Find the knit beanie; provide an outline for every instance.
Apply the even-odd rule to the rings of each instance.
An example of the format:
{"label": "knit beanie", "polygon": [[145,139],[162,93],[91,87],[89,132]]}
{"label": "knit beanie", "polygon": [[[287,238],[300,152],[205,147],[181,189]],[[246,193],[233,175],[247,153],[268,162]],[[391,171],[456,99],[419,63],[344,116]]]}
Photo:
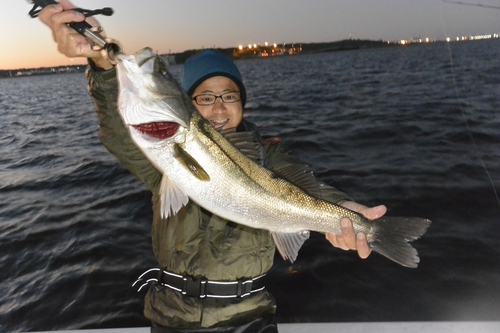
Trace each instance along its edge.
{"label": "knit beanie", "polygon": [[189,58],[184,65],[184,73],[182,82],[182,86],[189,95],[191,96],[194,90],[206,79],[216,76],[223,76],[227,77],[233,81],[238,85],[240,92],[240,96],[243,107],[246,101],[246,90],[243,84],[241,74],[237,67],[234,63],[232,59],[217,51],[213,50],[205,50]]}

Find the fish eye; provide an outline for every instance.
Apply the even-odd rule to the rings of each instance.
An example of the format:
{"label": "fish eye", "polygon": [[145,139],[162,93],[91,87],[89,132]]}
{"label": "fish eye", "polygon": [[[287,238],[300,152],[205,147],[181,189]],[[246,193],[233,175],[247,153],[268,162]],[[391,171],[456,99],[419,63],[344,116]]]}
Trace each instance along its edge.
{"label": "fish eye", "polygon": [[161,73],[162,76],[166,78],[170,78],[169,79],[172,77],[170,73],[166,70],[162,70]]}

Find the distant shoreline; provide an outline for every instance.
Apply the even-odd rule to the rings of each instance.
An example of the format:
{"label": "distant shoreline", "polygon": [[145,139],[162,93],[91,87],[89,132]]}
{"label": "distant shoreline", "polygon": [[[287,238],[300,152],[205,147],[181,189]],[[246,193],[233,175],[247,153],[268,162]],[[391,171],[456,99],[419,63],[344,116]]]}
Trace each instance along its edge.
{"label": "distant shoreline", "polygon": [[[312,43],[294,43],[269,46],[254,45],[253,47],[246,46],[241,49],[237,48],[217,48],[217,50],[235,59],[244,59],[274,56],[287,56],[301,54],[308,54],[368,49],[387,47],[396,47],[425,44],[437,42],[442,42],[446,43],[446,41],[439,41],[421,42],[415,41],[405,44],[398,43],[379,40],[370,40],[349,39],[334,42]],[[87,65],[72,65],[68,66],[63,66],[32,68],[24,68],[9,70],[0,70],[0,78],[23,77],[46,75],[51,75],[73,73],[84,73],[86,69]],[[201,51],[203,49],[194,49],[178,53],[168,54],[160,54],[161,57],[170,64],[182,64],[191,56]]]}

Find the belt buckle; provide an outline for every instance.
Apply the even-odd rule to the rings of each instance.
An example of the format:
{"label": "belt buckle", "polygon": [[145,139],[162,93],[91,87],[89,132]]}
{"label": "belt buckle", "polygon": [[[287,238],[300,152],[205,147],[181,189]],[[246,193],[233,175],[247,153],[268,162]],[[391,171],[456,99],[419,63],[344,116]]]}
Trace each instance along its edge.
{"label": "belt buckle", "polygon": [[253,280],[251,279],[243,281],[241,280],[238,281],[238,293],[237,297],[244,297],[249,296],[252,292],[252,290]]}
{"label": "belt buckle", "polygon": [[184,276],[182,277],[183,281],[183,288],[181,293],[186,296],[195,297],[205,298],[206,296],[206,286],[207,280],[203,279],[199,279],[195,280],[193,277],[189,276]]}

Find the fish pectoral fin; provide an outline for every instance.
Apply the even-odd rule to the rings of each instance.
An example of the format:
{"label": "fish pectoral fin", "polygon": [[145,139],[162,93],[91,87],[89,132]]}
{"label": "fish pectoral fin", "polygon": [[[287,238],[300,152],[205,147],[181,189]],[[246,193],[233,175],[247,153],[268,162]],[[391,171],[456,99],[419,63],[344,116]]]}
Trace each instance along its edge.
{"label": "fish pectoral fin", "polygon": [[182,192],[176,184],[167,177],[163,175],[160,188],[161,212],[161,217],[164,218],[174,215],[185,205],[189,202],[189,197]]}
{"label": "fish pectoral fin", "polygon": [[185,167],[197,178],[202,181],[209,181],[210,177],[208,174],[195,159],[178,144],[174,144],[174,155],[177,160]]}
{"label": "fish pectoral fin", "polygon": [[310,231],[305,231],[300,233],[290,233],[270,232],[275,242],[277,248],[284,260],[288,260],[293,263],[296,259],[299,251],[303,244],[310,236]]}

